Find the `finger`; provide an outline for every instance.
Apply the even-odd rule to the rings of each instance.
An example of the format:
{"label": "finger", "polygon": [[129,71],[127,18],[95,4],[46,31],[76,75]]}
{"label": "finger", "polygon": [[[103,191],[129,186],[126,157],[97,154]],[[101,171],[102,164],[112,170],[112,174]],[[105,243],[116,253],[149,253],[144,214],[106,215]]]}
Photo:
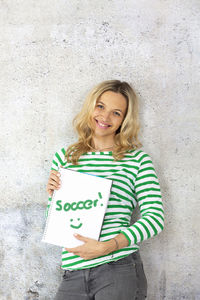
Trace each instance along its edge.
{"label": "finger", "polygon": [[57,185],[53,184],[47,184],[46,188],[47,194],[48,192],[51,196],[52,194],[54,191],[54,190],[58,190],[60,187],[60,185],[55,184]]}
{"label": "finger", "polygon": [[79,234],[75,233],[74,235],[76,239],[77,238],[79,240],[86,242],[90,239]]}
{"label": "finger", "polygon": [[52,185],[48,184],[46,188],[46,190],[49,194],[49,191],[52,192],[55,190],[61,189],[60,188],[60,186],[57,187],[57,186]]}
{"label": "finger", "polygon": [[69,252],[71,252],[75,254],[76,253],[80,251],[79,247],[74,247],[76,248],[64,248]]}
{"label": "finger", "polygon": [[51,169],[50,174],[55,174],[56,176],[60,176],[60,173],[59,172],[55,170],[52,170]]}
{"label": "finger", "polygon": [[57,187],[61,185],[61,181],[58,176],[57,178],[55,175],[51,175],[54,177],[49,177],[47,185],[52,186]]}
{"label": "finger", "polygon": [[50,174],[49,179],[50,180],[54,180],[52,181],[59,182],[60,181],[60,177],[54,174]]}
{"label": "finger", "polygon": [[77,251],[69,251],[66,249],[68,252],[74,254],[72,255],[76,255],[79,256],[83,258],[81,252]]}
{"label": "finger", "polygon": [[52,197],[55,190],[59,190],[57,189],[53,189],[47,188],[46,191],[49,195],[51,197]]}
{"label": "finger", "polygon": [[51,179],[49,179],[48,182],[47,186],[48,185],[54,187],[52,186],[56,187],[59,187],[61,185],[61,181],[59,180],[60,181],[55,181]]}
{"label": "finger", "polygon": [[56,188],[50,185],[47,185],[46,187],[46,191],[51,194],[54,192],[55,189]]}
{"label": "finger", "polygon": [[53,191],[49,189],[46,190],[50,197],[52,197]]}

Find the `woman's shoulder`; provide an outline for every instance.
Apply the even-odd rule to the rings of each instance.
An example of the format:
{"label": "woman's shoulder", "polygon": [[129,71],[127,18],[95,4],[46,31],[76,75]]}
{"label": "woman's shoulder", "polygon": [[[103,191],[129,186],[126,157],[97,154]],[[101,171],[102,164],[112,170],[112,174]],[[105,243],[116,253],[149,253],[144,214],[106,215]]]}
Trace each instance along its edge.
{"label": "woman's shoulder", "polygon": [[65,165],[66,161],[65,155],[67,148],[65,147],[63,147],[59,149],[54,153],[52,163],[52,167],[53,169],[57,169],[58,167],[58,166],[62,165],[61,166]]}
{"label": "woman's shoulder", "polygon": [[132,156],[132,157],[136,159],[140,162],[145,159],[147,159],[151,160],[151,156],[142,148],[137,148],[139,149],[133,149],[129,150],[127,154]]}
{"label": "woman's shoulder", "polygon": [[58,148],[54,155],[54,156],[58,156],[62,157],[66,155],[65,154],[67,149],[66,147],[61,147],[63,148]]}

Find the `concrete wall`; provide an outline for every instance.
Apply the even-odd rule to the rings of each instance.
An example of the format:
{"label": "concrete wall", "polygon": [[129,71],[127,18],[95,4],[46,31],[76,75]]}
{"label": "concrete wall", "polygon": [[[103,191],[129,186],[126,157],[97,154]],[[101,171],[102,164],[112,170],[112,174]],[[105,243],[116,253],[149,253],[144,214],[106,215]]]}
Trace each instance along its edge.
{"label": "concrete wall", "polygon": [[200,242],[199,235],[199,211],[200,205],[199,170],[200,166],[199,151],[200,144],[199,93],[198,67],[199,63],[199,34],[200,0],[122,0],[82,1],[46,0],[40,1],[28,0],[0,0],[0,45],[1,65],[0,69],[1,107],[0,112],[1,128],[1,200],[0,204],[1,240],[0,260],[1,266],[1,281],[0,300],[31,299],[52,300],[62,277],[60,248],[42,243],[41,238],[44,225],[44,211],[46,207],[48,196],[45,190],[53,155],[55,151],[70,144],[76,139],[71,126],[72,118],[79,109],[88,91],[98,82],[109,79],[117,79],[126,80],[134,86],[140,97],[141,132],[140,137],[144,150],[152,156],[160,181],[165,209],[166,220],[165,229],[160,235],[141,244],[141,252],[149,285],[148,300],[173,299],[200,300],[199,269],[200,262],[199,255]]}

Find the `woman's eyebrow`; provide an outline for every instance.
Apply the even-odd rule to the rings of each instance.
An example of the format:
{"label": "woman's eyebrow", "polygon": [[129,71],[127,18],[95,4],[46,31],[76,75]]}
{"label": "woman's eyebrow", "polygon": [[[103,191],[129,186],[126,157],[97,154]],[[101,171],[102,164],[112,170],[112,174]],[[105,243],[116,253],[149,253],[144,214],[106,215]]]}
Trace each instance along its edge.
{"label": "woman's eyebrow", "polygon": [[[104,105],[105,106],[107,105],[101,101],[96,102],[99,104],[100,103]],[[116,109],[113,110],[117,110],[121,112],[123,112],[121,110],[116,108]]]}
{"label": "woman's eyebrow", "polygon": [[103,102],[99,100],[98,102],[97,100],[97,103],[101,103],[101,104],[105,105]]}

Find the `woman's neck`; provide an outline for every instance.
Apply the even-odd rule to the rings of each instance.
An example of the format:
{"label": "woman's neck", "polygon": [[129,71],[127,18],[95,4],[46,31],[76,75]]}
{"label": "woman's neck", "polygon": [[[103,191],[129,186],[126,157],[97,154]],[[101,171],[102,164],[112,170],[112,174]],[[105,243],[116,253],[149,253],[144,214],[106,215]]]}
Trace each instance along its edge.
{"label": "woman's neck", "polygon": [[113,147],[106,147],[102,148],[100,147],[96,147],[98,148],[93,148],[93,150],[98,151],[112,151],[113,149]]}
{"label": "woman's neck", "polygon": [[97,151],[102,151],[106,150],[109,151],[113,150],[114,144],[114,140],[108,139],[110,140],[104,141],[106,140],[102,141],[100,139],[96,139],[94,138],[92,142],[92,148]]}

